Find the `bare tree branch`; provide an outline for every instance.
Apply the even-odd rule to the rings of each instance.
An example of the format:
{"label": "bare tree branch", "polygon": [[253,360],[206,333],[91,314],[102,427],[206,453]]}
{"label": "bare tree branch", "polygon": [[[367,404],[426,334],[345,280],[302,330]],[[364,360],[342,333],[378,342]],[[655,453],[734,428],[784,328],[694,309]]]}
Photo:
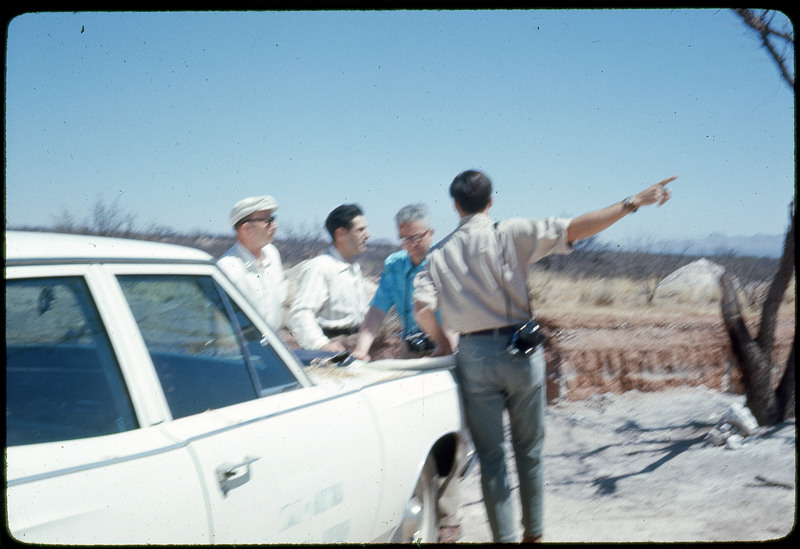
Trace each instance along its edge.
{"label": "bare tree branch", "polygon": [[791,46],[792,57],[794,54],[794,35],[793,30],[789,32],[783,32],[773,27],[773,16],[775,15],[768,10],[764,10],[759,13],[751,9],[734,9],[733,11],[737,13],[747,25],[759,35],[762,43],[778,66],[784,80],[790,87],[794,89],[795,83],[794,75],[790,71],[789,61],[785,55],[778,51],[779,44],[775,43],[774,39],[778,39],[777,42],[782,42],[785,49]]}

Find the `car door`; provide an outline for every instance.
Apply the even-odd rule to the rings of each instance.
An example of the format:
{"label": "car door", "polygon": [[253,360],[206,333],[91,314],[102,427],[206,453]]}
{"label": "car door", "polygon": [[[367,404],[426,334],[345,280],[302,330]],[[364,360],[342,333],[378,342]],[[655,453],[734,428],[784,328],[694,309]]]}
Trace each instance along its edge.
{"label": "car door", "polygon": [[232,298],[225,290],[226,281],[205,274],[181,275],[119,272],[117,278],[154,363],[173,420],[162,425],[164,432],[190,449],[205,487],[212,521],[213,543],[249,543],[367,541],[376,535],[375,517],[381,492],[381,449],[370,411],[357,392],[341,393],[310,385],[284,348],[235,291]]}
{"label": "car door", "polygon": [[18,540],[29,543],[108,544],[209,542],[210,528],[203,491],[188,448],[168,437],[153,421],[149,411],[136,396],[144,389],[130,390],[137,377],[132,356],[120,356],[112,342],[121,338],[120,330],[109,328],[111,312],[120,304],[103,292],[101,268],[97,265],[6,268],[6,505],[9,532]]}

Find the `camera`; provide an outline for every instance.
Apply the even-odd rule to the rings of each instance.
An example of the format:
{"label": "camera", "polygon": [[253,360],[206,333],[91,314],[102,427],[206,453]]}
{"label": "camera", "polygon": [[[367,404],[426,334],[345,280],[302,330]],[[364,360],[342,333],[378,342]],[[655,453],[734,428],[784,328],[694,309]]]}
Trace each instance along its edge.
{"label": "camera", "polygon": [[533,319],[523,325],[513,333],[509,342],[507,349],[508,353],[515,356],[520,355],[527,357],[535,351],[540,345],[544,344],[546,337],[537,321]]}
{"label": "camera", "polygon": [[424,332],[418,332],[413,334],[410,334],[404,338],[404,343],[408,352],[421,353],[432,351],[435,346],[430,340]]}

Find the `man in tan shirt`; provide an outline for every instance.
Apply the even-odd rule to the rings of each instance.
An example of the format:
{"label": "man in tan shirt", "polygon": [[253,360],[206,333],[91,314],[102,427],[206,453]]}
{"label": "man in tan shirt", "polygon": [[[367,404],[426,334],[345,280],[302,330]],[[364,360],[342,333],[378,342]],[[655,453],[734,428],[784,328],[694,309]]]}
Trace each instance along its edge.
{"label": "man in tan shirt", "polygon": [[436,355],[451,354],[453,350],[434,314],[441,312],[442,324],[460,335],[456,357],[456,374],[464,400],[465,414],[481,465],[484,500],[494,540],[498,542],[517,542],[518,538],[512,515],[511,491],[505,466],[503,410],[507,409],[511,424],[512,443],[517,463],[522,510],[523,542],[540,541],[543,530],[543,476],[541,454],[544,438],[545,374],[544,352],[541,345],[527,353],[509,353],[509,340],[521,325],[532,318],[526,283],[527,270],[530,264],[550,254],[569,253],[576,241],[595,235],[641,207],[656,203],[663,204],[671,197],[665,185],[676,178],[669,178],[606,208],[573,218],[511,219],[493,223],[488,215],[492,202],[492,183],[484,173],[471,170],[458,174],[449,188],[460,220],[458,228],[429,251],[427,266],[415,278],[414,302],[417,323],[437,344]]}

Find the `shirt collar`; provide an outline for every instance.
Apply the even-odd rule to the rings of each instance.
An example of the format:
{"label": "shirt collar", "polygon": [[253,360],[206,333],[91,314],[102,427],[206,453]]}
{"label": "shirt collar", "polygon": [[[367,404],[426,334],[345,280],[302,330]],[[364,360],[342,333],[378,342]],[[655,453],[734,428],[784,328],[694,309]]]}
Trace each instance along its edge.
{"label": "shirt collar", "polygon": [[423,258],[422,262],[418,265],[413,265],[410,256],[407,251],[408,250],[403,250],[404,254],[401,256],[403,264],[407,271],[411,272],[419,269],[425,265],[427,261],[427,257]]}
{"label": "shirt collar", "polygon": [[240,258],[243,262],[246,268],[257,267],[258,265],[258,261],[257,257],[250,252],[240,241],[236,241],[235,245],[236,253]]}
{"label": "shirt collar", "polygon": [[458,228],[476,228],[493,223],[487,213],[479,212],[476,213],[470,214],[462,218],[459,222]]}
{"label": "shirt collar", "polygon": [[331,245],[326,252],[329,255],[337,261],[343,264],[341,268],[342,271],[346,270],[350,270],[355,273],[360,273],[360,267],[358,263],[354,261],[350,262],[346,261],[338,250],[335,246]]}
{"label": "shirt collar", "polygon": [[337,260],[341,262],[347,263],[351,263],[346,261],[338,250],[335,246],[331,245],[328,249],[326,253],[331,256]]}

